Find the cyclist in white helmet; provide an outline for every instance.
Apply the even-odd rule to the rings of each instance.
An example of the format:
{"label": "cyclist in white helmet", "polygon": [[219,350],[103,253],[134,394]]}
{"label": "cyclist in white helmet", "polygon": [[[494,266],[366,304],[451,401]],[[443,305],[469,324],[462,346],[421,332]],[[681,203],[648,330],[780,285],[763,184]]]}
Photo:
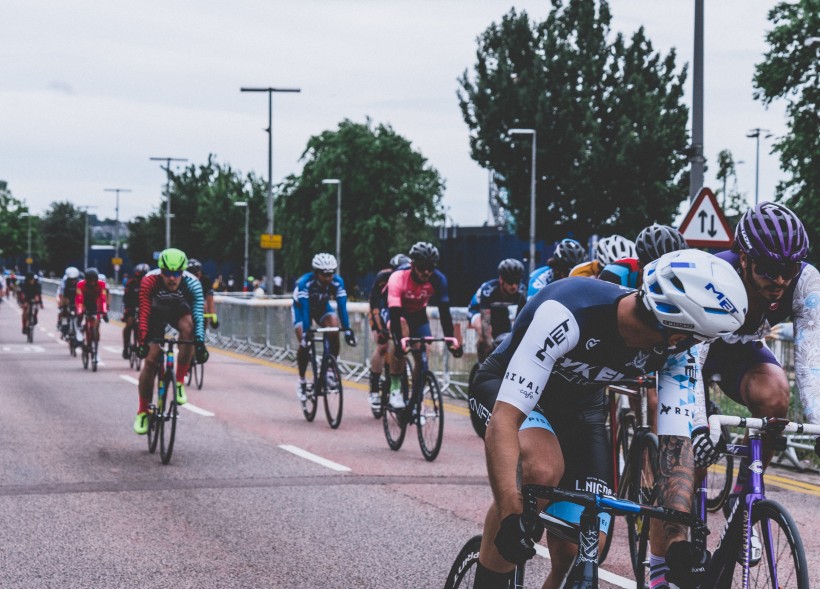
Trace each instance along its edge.
{"label": "cyclist in white helmet", "polygon": [[636,257],[636,251],[634,242],[622,236],[616,234],[611,236],[600,239],[597,244],[595,252],[595,259],[578,265],[570,271],[570,276],[578,276],[597,277],[606,265],[616,260],[631,257]]}

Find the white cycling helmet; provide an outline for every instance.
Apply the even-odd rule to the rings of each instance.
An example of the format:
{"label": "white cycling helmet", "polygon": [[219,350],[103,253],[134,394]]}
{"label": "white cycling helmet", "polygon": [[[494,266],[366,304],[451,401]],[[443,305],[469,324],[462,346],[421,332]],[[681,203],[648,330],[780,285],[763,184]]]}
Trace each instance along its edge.
{"label": "white cycling helmet", "polygon": [[741,278],[729,263],[715,256],[699,250],[681,250],[666,254],[646,266],[643,273],[642,300],[655,316],[660,324],[668,328],[692,333],[703,340],[711,340],[734,333],[743,325],[748,306],[746,290]]}
{"label": "white cycling helmet", "polygon": [[67,267],[65,271],[65,277],[69,279],[75,279],[79,277],[80,273],[79,269],[73,266],[69,267]]}
{"label": "white cycling helmet", "polygon": [[312,260],[312,269],[321,272],[335,272],[337,268],[337,260],[332,254],[326,253],[317,253]]}
{"label": "white cycling helmet", "polygon": [[619,259],[626,258],[633,258],[637,257],[635,245],[632,241],[619,235],[616,234],[599,240],[596,247],[596,258],[603,267]]}

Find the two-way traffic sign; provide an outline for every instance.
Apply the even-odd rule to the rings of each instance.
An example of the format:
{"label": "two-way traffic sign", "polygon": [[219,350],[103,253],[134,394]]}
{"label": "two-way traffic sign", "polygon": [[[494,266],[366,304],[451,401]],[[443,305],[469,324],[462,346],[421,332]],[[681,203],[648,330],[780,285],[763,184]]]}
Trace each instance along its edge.
{"label": "two-way traffic sign", "polygon": [[687,244],[692,247],[730,247],[733,241],[733,233],[723,212],[719,205],[713,192],[705,186],[699,192],[681,224],[679,231],[686,240]]}

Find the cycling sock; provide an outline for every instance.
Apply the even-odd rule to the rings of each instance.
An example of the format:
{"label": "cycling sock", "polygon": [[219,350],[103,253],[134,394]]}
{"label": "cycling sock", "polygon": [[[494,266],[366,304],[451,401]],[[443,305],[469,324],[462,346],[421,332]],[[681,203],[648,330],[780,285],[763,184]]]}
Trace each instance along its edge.
{"label": "cycling sock", "polygon": [[391,394],[393,393],[397,393],[401,392],[401,374],[391,374],[391,379],[390,390]]}
{"label": "cycling sock", "polygon": [[503,573],[498,573],[488,569],[478,562],[473,589],[507,589],[513,577],[513,572]]}
{"label": "cycling sock", "polygon": [[179,383],[183,383],[189,371],[190,365],[187,365],[179,363],[176,368],[176,381]]}
{"label": "cycling sock", "polygon": [[139,400],[139,404],[138,413],[147,413],[149,409],[149,407],[150,401],[140,396]]}
{"label": "cycling sock", "polygon": [[668,589],[669,586],[666,580],[665,576],[669,569],[665,557],[659,557],[650,553],[649,561],[650,571],[649,585],[650,589]]}
{"label": "cycling sock", "polygon": [[379,392],[379,381],[381,376],[381,372],[377,373],[371,370],[370,375],[370,392]]}

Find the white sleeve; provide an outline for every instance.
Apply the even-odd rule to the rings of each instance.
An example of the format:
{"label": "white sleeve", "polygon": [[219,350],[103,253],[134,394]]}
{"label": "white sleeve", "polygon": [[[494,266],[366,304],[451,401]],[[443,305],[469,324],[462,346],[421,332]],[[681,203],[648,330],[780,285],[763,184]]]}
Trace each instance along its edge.
{"label": "white sleeve", "polygon": [[664,365],[657,373],[658,407],[658,435],[689,437],[698,420],[703,419],[706,424],[705,397],[699,369],[708,352],[708,344],[699,344],[689,349],[669,357]]}
{"label": "white sleeve", "polygon": [[559,302],[550,300],[541,304],[535,312],[532,321],[510,360],[496,400],[509,403],[528,415],[538,402],[556,361],[573,349],[579,340],[579,327],[573,314]]}
{"label": "white sleeve", "polygon": [[807,265],[802,272],[795,289],[792,310],[794,326],[794,356],[796,380],[806,420],[815,424],[820,423],[820,272],[813,266]]}

